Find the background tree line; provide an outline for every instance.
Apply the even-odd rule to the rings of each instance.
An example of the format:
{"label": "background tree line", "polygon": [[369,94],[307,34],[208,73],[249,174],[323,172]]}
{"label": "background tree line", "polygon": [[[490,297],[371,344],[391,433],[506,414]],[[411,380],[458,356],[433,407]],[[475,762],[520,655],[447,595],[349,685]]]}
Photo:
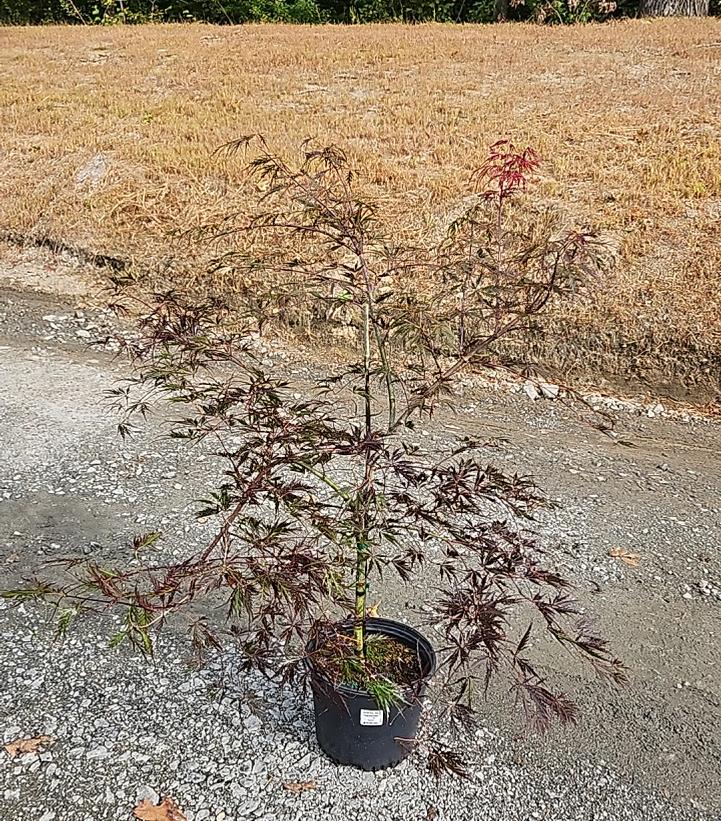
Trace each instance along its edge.
{"label": "background tree line", "polygon": [[687,0],[639,0],[604,0],[0,0],[0,23],[13,25],[59,23],[98,24],[191,21],[215,23],[273,22],[307,23],[353,23],[398,21],[413,22],[433,21],[444,22],[491,22],[501,20],[526,20],[554,24],[600,21],[610,18],[643,15],[674,15],[701,16],[720,13],[721,0]]}

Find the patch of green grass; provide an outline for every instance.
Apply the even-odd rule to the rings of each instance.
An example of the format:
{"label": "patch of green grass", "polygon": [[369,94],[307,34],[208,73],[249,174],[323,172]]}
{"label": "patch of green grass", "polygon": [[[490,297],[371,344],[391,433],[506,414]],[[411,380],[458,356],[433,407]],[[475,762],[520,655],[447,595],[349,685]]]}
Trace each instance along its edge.
{"label": "patch of green grass", "polygon": [[350,635],[338,644],[334,644],[322,660],[324,669],[336,685],[340,684],[368,692],[373,698],[380,709],[387,710],[392,706],[404,703],[403,686],[418,680],[421,675],[418,659],[408,646],[383,634],[367,634],[365,645],[365,657],[360,657],[357,652],[354,640]]}

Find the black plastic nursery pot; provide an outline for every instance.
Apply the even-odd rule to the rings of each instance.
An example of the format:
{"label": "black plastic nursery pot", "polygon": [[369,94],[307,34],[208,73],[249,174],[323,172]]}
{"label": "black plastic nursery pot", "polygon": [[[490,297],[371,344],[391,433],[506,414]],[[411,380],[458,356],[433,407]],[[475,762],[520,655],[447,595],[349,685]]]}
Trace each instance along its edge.
{"label": "black plastic nursery pot", "polygon": [[[367,618],[366,633],[386,635],[410,647],[417,654],[422,672],[421,679],[403,688],[404,702],[382,711],[368,692],[345,685],[334,685],[313,667],[312,654],[319,645],[316,638],[307,645],[314,703],[316,735],[319,745],[326,755],[336,763],[373,771],[397,765],[410,754],[417,734],[422,707],[421,703],[427,683],[436,670],[436,655],[430,642],[416,630],[399,622],[380,618]],[[353,627],[347,626],[349,634]]]}

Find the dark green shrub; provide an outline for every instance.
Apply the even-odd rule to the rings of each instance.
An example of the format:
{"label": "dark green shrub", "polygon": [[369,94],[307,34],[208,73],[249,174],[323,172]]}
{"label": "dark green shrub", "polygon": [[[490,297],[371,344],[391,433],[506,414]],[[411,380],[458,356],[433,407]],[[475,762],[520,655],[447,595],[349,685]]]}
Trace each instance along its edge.
{"label": "dark green shrub", "polygon": [[[0,24],[20,25],[25,24],[68,23],[102,24],[185,21],[203,21],[211,23],[278,22],[301,23],[360,23],[402,21],[411,23],[427,21],[450,22],[491,22],[498,19],[523,20],[552,23],[573,23],[604,19],[613,14],[634,12],[625,4],[619,10],[612,0],[526,0],[520,3],[507,0],[479,0],[469,3],[458,0],[231,0],[221,3],[216,0],[175,0],[159,5],[153,0],[52,0],[0,0]],[[716,13],[720,0],[714,0]]]}

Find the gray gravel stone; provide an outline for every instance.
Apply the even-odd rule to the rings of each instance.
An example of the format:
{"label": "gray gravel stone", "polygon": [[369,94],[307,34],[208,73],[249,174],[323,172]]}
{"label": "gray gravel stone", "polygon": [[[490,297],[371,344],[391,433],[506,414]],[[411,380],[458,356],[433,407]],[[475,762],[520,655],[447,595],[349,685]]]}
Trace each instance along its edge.
{"label": "gray gravel stone", "polygon": [[142,801],[146,800],[155,805],[160,804],[160,795],[152,786],[144,785],[139,788],[136,794],[136,804]]}
{"label": "gray gravel stone", "polygon": [[[585,715],[578,728],[543,739],[522,733],[502,698],[490,695],[475,742],[465,744],[472,780],[433,779],[419,753],[388,774],[366,774],[333,765],[317,750],[308,696],[253,675],[237,676],[231,652],[196,675],[187,668],[184,636],[169,631],[162,636],[154,665],[106,645],[111,623],[100,617],[84,622],[63,642],[56,642],[46,612],[31,604],[15,610],[0,601],[0,716],[4,742],[45,732],[57,738],[50,761],[37,756],[11,761],[0,751],[0,821],[38,821],[49,811],[60,821],[128,820],[140,789],[174,797],[190,819],[206,811],[216,821],[264,817],[278,821],[392,821],[436,818],[440,821],[711,821],[718,818],[721,750],[715,713],[718,702],[717,591],[721,590],[717,428],[691,414],[644,416],[644,403],[598,397],[598,404],[624,414],[635,449],[598,438],[567,414],[560,402],[526,402],[523,397],[475,396],[469,379],[458,416],[435,419],[417,441],[447,451],[459,431],[486,440],[497,435],[506,441],[489,449],[489,458],[508,468],[534,472],[561,506],[540,516],[535,526],[554,565],[573,576],[634,671],[635,684],[620,693],[606,691],[593,679],[544,655],[545,665],[577,694]],[[82,353],[71,306],[41,306],[32,341],[0,327],[0,446],[0,565],[13,580],[35,569],[39,555],[52,559],[84,548],[101,562],[127,557],[129,534],[162,526],[159,560],[183,556],[204,542],[213,525],[193,521],[187,500],[202,497],[213,470],[213,457],[157,441],[155,428],[127,445],[115,438],[114,423],[93,401],[118,373],[102,351],[91,359]],[[388,582],[387,614],[412,621],[413,590]],[[608,555],[612,546],[624,547],[642,557],[636,569]],[[283,789],[283,782],[311,780],[316,788],[296,796]],[[293,369],[298,382],[315,377],[315,367],[305,362]],[[101,320],[86,314],[82,328],[97,337]],[[220,665],[228,673],[218,696]],[[239,710],[260,700],[262,710]],[[55,316],[56,332],[41,317]],[[37,345],[50,329],[55,339]]]}

